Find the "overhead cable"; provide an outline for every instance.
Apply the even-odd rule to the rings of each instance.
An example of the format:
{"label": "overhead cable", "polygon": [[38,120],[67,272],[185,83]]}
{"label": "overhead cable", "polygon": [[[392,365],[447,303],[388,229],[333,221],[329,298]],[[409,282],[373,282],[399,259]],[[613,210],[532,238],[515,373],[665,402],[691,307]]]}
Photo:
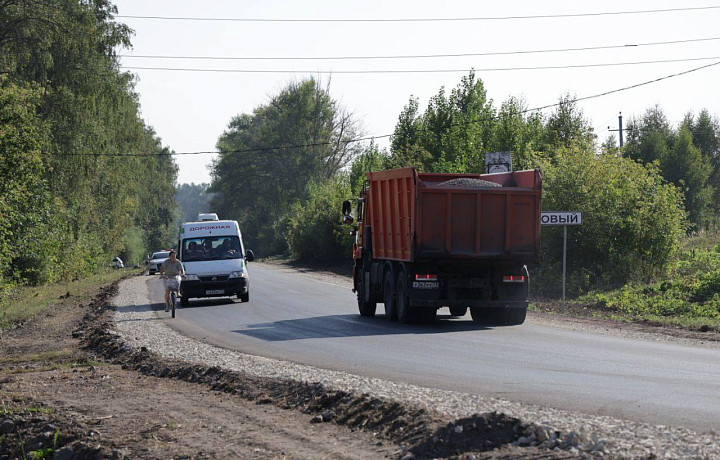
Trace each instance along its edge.
{"label": "overhead cable", "polygon": [[406,55],[376,55],[320,56],[316,57],[306,56],[291,57],[281,56],[258,57],[254,56],[240,56],[236,57],[228,56],[148,55],[120,54],[119,57],[127,58],[156,59],[212,60],[251,60],[262,61],[285,60],[347,60],[394,59],[445,58],[468,57],[514,55],[547,53],[570,52],[600,50],[619,49],[674,44],[691,43],[720,40],[720,37],[702,38],[641,43],[569,48],[525,50],[469,53]]}
{"label": "overhead cable", "polygon": [[621,11],[601,12],[577,13],[548,14],[505,16],[467,17],[450,17],[444,18],[440,17],[422,18],[330,18],[326,19],[318,18],[260,18],[216,17],[199,17],[132,15],[116,15],[117,18],[132,19],[189,21],[214,21],[280,23],[384,23],[407,22],[446,22],[519,20],[588,17],[659,13],[690,11],[701,11],[715,9],[720,9],[720,5],[708,5],[710,6],[675,8]]}
{"label": "overhead cable", "polygon": [[396,74],[443,73],[467,73],[471,71],[480,72],[511,71],[538,70],[549,70],[604,67],[684,62],[720,59],[720,56],[708,56],[706,57],[638,61],[609,63],[581,64],[534,66],[477,68],[467,69],[431,69],[365,70],[299,70],[235,69],[201,68],[157,67],[135,66],[119,66],[123,69],[130,70],[148,70],[192,72],[235,73],[258,74]]}
{"label": "overhead cable", "polygon": [[[323,142],[319,143],[315,143],[285,146],[246,149],[227,151],[208,151],[186,152],[154,153],[150,154],[146,153],[71,153],[57,154],[60,156],[117,156],[140,157],[172,156],[187,155],[214,154],[229,154],[250,153],[312,147],[328,145],[337,145],[338,142]],[[603,97],[612,94],[621,92],[695,72],[715,66],[720,65],[720,61],[714,63],[708,64],[684,71],[668,75],[636,84],[592,95],[575,98],[571,100],[528,109],[512,113],[511,115],[522,115],[531,112],[540,111],[559,106],[564,103],[571,103]],[[390,137],[394,134],[379,135],[362,137],[339,142],[347,145],[351,143]],[[481,119],[473,120],[464,124],[477,123],[489,121],[500,118],[508,114]]]}

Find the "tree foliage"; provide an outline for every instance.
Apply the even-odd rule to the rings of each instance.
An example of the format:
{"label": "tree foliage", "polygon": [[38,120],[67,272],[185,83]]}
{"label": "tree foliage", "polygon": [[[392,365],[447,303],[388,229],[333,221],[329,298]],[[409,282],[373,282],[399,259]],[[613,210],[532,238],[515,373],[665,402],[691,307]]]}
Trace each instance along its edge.
{"label": "tree foliage", "polygon": [[713,137],[717,131],[713,128],[707,113],[698,119],[701,124],[695,125],[691,117],[687,117],[684,123],[677,129],[673,129],[659,105],[647,110],[643,117],[631,120],[628,127],[629,134],[627,143],[624,148],[624,154],[628,157],[645,164],[652,163],[657,164],[663,177],[680,188],[684,194],[689,221],[693,224],[693,228],[697,229],[713,220],[713,198],[714,190],[711,178],[717,177],[712,164],[713,152]]}
{"label": "tree foliage", "polygon": [[583,150],[593,150],[595,137],[591,125],[570,95],[561,97],[556,109],[545,119],[538,111],[530,111],[522,98],[510,97],[497,110],[487,95],[482,81],[472,72],[467,76],[463,77],[457,87],[447,95],[444,88],[431,98],[424,113],[420,113],[418,100],[412,97],[401,113],[391,141],[391,155],[390,164],[394,166],[416,166],[423,171],[442,172],[468,172],[481,173],[485,171],[484,158],[486,152],[511,151],[515,169],[532,167],[538,159],[553,157],[555,150],[565,147],[577,147]]}
{"label": "tree foliage", "polygon": [[[577,294],[591,288],[616,287],[630,281],[650,281],[662,275],[671,261],[684,234],[686,222],[682,208],[682,195],[678,189],[664,180],[652,164],[645,166],[628,159],[607,155],[597,156],[591,153],[562,148],[556,161],[545,161],[540,164],[543,174],[543,210],[569,210],[583,212],[583,225],[568,228],[568,270],[572,291]],[[558,275],[561,271],[563,237],[561,228],[544,227],[542,231],[542,280],[539,289],[552,292],[558,288]]]}
{"label": "tree foliage", "polygon": [[351,229],[349,225],[343,225],[340,203],[349,198],[351,194],[349,181],[347,175],[340,175],[321,184],[309,184],[308,191],[308,199],[294,204],[288,218],[286,234],[290,252],[296,257],[305,261],[326,263],[338,261],[349,257],[353,240],[350,234]]}
{"label": "tree foliage", "polygon": [[333,99],[328,87],[322,87],[319,81],[311,78],[298,82],[291,83],[267,103],[254,109],[252,114],[241,114],[232,119],[227,129],[218,140],[217,146],[221,153],[213,166],[213,182],[210,189],[215,195],[212,203],[215,210],[242,223],[249,245],[263,255],[282,253],[287,250],[283,216],[294,203],[305,201],[308,195],[308,183],[320,183],[332,179],[351,159],[358,151],[358,145],[348,142],[360,135],[360,127],[354,116]]}
{"label": "tree foliage", "polygon": [[117,49],[129,46],[131,30],[113,20],[117,9],[107,0],[7,0],[0,3],[0,71],[4,76],[0,81],[0,133],[3,155],[0,172],[3,206],[10,205],[20,217],[11,221],[18,229],[9,229],[0,222],[1,232],[8,232],[7,247],[16,248],[0,256],[0,283],[42,282],[76,278],[107,264],[113,255],[133,256],[149,248],[167,245],[172,239],[176,210],[174,199],[177,168],[170,154],[152,130],[140,119],[138,99],[133,87],[133,76],[118,70]]}
{"label": "tree foliage", "polygon": [[197,184],[192,183],[190,184],[180,184],[178,188],[176,200],[181,211],[180,216],[180,223],[192,221],[196,220],[199,213],[207,212],[211,212],[211,205],[212,193],[208,192],[209,184],[205,183]]}

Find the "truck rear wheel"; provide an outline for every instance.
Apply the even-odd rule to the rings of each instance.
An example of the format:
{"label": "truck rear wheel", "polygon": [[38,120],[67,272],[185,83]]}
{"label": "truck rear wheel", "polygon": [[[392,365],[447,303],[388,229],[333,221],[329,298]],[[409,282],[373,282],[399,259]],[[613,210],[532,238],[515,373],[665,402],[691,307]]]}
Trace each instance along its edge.
{"label": "truck rear wheel", "polygon": [[516,308],[514,309],[510,309],[506,311],[505,325],[511,326],[512,325],[519,325],[523,324],[526,318],[527,308]]}
{"label": "truck rear wheel", "polygon": [[503,325],[504,321],[502,318],[504,316],[502,311],[498,309],[487,308],[479,307],[470,308],[471,315],[473,322],[480,325],[495,326],[499,325]]}
{"label": "truck rear wheel", "polygon": [[405,274],[401,273],[398,278],[396,293],[396,302],[397,318],[400,323],[413,323],[419,321],[419,312],[417,308],[410,306],[410,301],[407,286],[407,280]]}
{"label": "truck rear wheel", "polygon": [[383,293],[385,313],[387,319],[391,321],[397,321],[397,312],[395,302],[395,291],[392,273],[391,271],[388,271],[385,276],[383,288]]}
{"label": "truck rear wheel", "polygon": [[419,319],[420,323],[425,324],[430,324],[435,322],[436,317],[437,313],[437,309],[433,308],[420,308],[419,311]]}
{"label": "truck rear wheel", "polygon": [[470,308],[473,321],[477,324],[492,326],[506,326],[519,325],[524,323],[526,316],[526,308],[501,309],[481,308]]}
{"label": "truck rear wheel", "polygon": [[364,274],[361,272],[358,277],[358,282],[356,288],[359,311],[361,316],[366,317],[374,317],[376,313],[376,309],[377,305],[376,302],[367,300],[365,297],[365,285],[363,280]]}

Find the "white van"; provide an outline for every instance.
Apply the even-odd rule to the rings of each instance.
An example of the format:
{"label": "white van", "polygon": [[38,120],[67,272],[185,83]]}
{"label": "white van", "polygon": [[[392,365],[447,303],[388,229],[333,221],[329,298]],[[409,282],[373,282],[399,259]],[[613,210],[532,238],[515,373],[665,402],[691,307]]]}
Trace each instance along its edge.
{"label": "white van", "polygon": [[178,240],[178,257],[184,265],[186,276],[180,286],[181,304],[187,306],[190,298],[229,296],[236,296],[244,302],[249,302],[249,282],[247,264],[255,258],[251,250],[245,251],[240,230],[237,221],[212,221],[190,222],[181,225]]}

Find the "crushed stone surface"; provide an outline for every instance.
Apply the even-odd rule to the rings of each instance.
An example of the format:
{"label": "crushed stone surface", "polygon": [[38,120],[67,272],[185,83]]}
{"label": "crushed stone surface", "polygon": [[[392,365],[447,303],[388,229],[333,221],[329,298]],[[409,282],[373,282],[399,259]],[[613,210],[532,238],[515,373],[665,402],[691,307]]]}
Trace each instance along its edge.
{"label": "crushed stone surface", "polygon": [[436,389],[366,377],[242,353],[213,346],[187,337],[175,331],[160,321],[147,303],[149,294],[144,277],[135,277],[121,282],[118,295],[112,300],[115,309],[114,320],[117,331],[128,345],[137,348],[145,347],[149,350],[160,355],[206,366],[216,366],[257,376],[320,383],[328,388],[366,393],[376,397],[423,406],[430,410],[458,419],[476,414],[498,412],[517,418],[533,426],[516,444],[559,450],[578,456],[621,458],[679,458],[720,459],[720,435],[711,432],[704,434],[681,428],[653,425],[603,416],[597,416],[514,402],[502,399]]}

